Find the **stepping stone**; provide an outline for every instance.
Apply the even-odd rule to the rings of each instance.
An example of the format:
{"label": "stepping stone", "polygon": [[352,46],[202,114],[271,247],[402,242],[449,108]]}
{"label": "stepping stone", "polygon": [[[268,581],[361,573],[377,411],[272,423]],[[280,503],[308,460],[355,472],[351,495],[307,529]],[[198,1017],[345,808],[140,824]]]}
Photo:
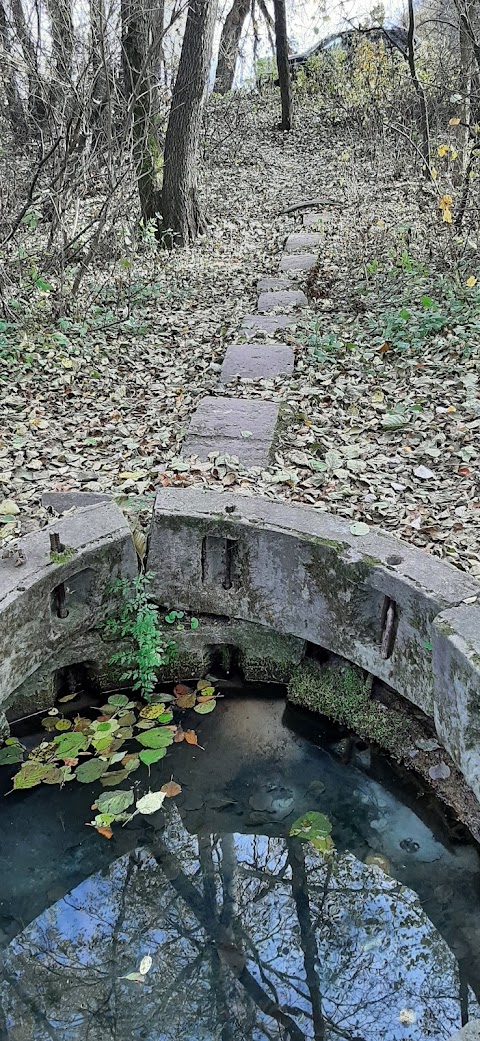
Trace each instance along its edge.
{"label": "stepping stone", "polygon": [[257,284],[257,292],[261,292],[286,289],[289,289],[291,283],[288,276],[282,275],[276,276],[265,276],[258,279]]}
{"label": "stepping stone", "polygon": [[246,466],[264,466],[268,464],[270,450],[279,413],[279,406],[272,402],[256,399],[251,400],[216,397],[205,397],[200,403],[192,419],[182,450],[182,456],[196,455],[205,460],[210,453],[235,455]]}
{"label": "stepping stone", "polygon": [[274,316],[265,316],[257,314],[255,315],[247,315],[243,320],[241,328],[245,330],[257,332],[264,332],[268,334],[272,334],[281,329],[287,328],[296,324],[297,318],[293,316],[276,315]]}
{"label": "stepping stone", "polygon": [[73,508],[81,508],[95,504],[112,501],[112,496],[100,493],[71,491],[72,492],[63,492],[45,491],[41,497],[41,506],[60,515]]}
{"label": "stepping stone", "polygon": [[274,342],[270,343],[262,342],[258,343],[232,344],[228,346],[221,371],[221,382],[226,383],[236,376],[254,379],[270,378],[282,374],[289,374],[293,372],[294,366],[294,355],[292,349],[286,344]]}
{"label": "stepping stone", "polygon": [[257,307],[259,312],[264,313],[276,310],[278,308],[301,308],[308,305],[308,301],[304,292],[300,290],[281,290],[277,291],[269,291],[261,293],[258,300]]}
{"label": "stepping stone", "polygon": [[324,242],[324,237],[322,233],[316,232],[302,232],[300,233],[293,233],[288,236],[284,248],[287,253],[294,253],[311,250],[317,248],[318,250]]}
{"label": "stepping stone", "polygon": [[304,272],[308,272],[314,268],[318,261],[317,255],[307,253],[302,254],[290,254],[292,255],[285,254],[282,258],[280,264],[280,269],[289,273]]}

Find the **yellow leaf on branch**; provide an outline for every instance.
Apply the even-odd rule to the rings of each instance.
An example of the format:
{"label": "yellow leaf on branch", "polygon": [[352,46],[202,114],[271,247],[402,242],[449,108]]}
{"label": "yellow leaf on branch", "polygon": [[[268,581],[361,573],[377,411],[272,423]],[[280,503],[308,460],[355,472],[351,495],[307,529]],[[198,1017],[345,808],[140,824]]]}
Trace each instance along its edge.
{"label": "yellow leaf on branch", "polygon": [[458,126],[459,125],[461,121],[459,117],[455,117],[449,120],[449,126],[454,127]]}
{"label": "yellow leaf on branch", "polygon": [[444,223],[452,224],[452,215],[451,210],[447,207],[446,206],[443,210],[443,211],[442,219]]}

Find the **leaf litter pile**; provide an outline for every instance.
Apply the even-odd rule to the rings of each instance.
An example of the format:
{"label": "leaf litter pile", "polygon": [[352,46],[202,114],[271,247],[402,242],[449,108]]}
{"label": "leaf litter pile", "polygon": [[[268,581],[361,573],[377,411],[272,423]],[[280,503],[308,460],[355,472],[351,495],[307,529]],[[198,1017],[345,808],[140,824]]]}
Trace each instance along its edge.
{"label": "leaf litter pile", "polygon": [[[479,391],[480,291],[476,283],[476,236],[470,235],[460,266],[452,263],[452,227],[443,222],[437,196],[388,139],[374,144],[352,130],[331,127],[308,100],[297,108],[296,128],[289,136],[275,130],[278,114],[270,99],[245,99],[238,106],[237,127],[224,134],[225,110],[216,98],[209,116],[204,187],[210,223],[207,237],[192,249],[155,257],[139,250],[129,275],[127,308],[104,295],[94,318],[21,334],[9,360],[7,344],[0,383],[3,404],[0,431],[0,533],[7,542],[49,520],[40,503],[41,491],[78,489],[108,492],[120,498],[150,495],[161,485],[200,485],[298,503],[339,514],[358,525],[358,535],[373,524],[480,576],[478,537],[480,395]],[[296,369],[292,378],[237,380],[219,391],[218,372],[228,342],[238,339],[241,318],[255,308],[257,276],[277,273],[284,237],[299,224],[299,217],[281,212],[305,197],[319,199],[324,243],[307,288],[311,303],[287,337],[296,350]],[[211,456],[207,462],[179,458],[181,442],[200,397],[212,393],[269,399],[282,404],[282,424],[270,467],[247,471],[229,456]]]}
{"label": "leaf litter pile", "polygon": [[[97,782],[109,790],[100,794],[92,807],[96,816],[90,824],[105,838],[112,838],[112,824],[116,822],[126,823],[138,814],[149,815],[160,810],[165,799],[177,796],[183,789],[172,779],[157,792],[150,791],[136,798],[134,788],[122,789],[117,786],[128,781],[142,764],[150,768],[166,756],[170,746],[183,742],[200,747],[196,731],[173,721],[174,717],[190,709],[200,715],[209,714],[215,709],[218,695],[207,680],[200,680],[194,689],[177,683],[172,694],[158,693],[147,705],[121,693],[110,695],[96,717],[77,715],[70,719],[63,716],[58,708],[52,708],[41,722],[46,734],[44,739],[30,751],[15,737],[8,737],[0,751],[0,766],[19,766],[13,778],[12,791],[27,790],[42,784],[63,786],[73,780],[85,785]],[[68,695],[59,699],[59,703],[71,701],[77,695]]]}

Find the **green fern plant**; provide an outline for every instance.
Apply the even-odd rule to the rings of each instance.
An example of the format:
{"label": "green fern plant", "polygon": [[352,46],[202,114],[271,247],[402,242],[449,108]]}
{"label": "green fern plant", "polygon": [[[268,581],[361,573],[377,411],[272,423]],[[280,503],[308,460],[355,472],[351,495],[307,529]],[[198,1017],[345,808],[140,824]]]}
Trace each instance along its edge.
{"label": "green fern plant", "polygon": [[121,604],[118,615],[106,620],[103,627],[105,635],[129,641],[129,647],[112,655],[108,662],[113,665],[119,665],[124,669],[119,680],[131,682],[133,691],[139,691],[143,698],[148,701],[156,685],[158,667],[172,663],[176,655],[176,645],[174,640],[164,638],[161,631],[157,607],[151,602],[150,587],[153,574],[149,572],[140,574],[132,580],[123,578],[118,580],[113,584],[112,589],[119,597]]}

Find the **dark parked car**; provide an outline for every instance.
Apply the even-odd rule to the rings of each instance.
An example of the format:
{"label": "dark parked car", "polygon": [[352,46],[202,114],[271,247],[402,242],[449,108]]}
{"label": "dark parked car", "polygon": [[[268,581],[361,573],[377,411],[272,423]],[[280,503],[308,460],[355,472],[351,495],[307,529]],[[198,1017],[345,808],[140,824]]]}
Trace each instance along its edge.
{"label": "dark parked car", "polygon": [[289,56],[290,69],[293,76],[299,68],[307,64],[308,60],[316,55],[332,49],[337,48],[349,51],[360,36],[366,36],[376,42],[383,41],[390,51],[399,51],[403,57],[407,59],[408,49],[408,36],[407,29],[395,26],[390,28],[376,27],[369,29],[351,29],[326,37],[300,54]]}

